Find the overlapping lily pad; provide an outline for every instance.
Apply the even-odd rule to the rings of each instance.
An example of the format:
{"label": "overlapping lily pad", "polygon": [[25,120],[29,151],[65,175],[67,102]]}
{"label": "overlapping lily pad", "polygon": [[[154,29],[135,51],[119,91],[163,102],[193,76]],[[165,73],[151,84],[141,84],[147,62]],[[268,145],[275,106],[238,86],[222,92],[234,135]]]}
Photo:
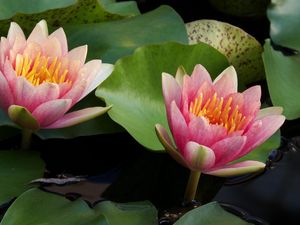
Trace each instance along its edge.
{"label": "overlapping lily pad", "polygon": [[93,209],[88,206],[87,203],[79,199],[72,202],[61,196],[45,192],[38,189],[31,189],[19,197],[8,210],[4,216],[1,225],[39,225],[43,224],[60,225],[87,225],[118,225],[122,224],[127,225],[157,225],[157,212],[154,206],[149,202],[142,202],[119,204],[108,201],[98,203]]}
{"label": "overlapping lily pad", "polygon": [[283,114],[289,119],[295,119],[300,117],[300,103],[299,99],[300,97],[300,78],[299,74],[300,68],[300,56],[286,56],[282,54],[282,52],[274,50],[271,45],[269,40],[267,40],[264,46],[264,50],[263,56],[265,67],[268,86],[272,102],[275,105],[282,106],[284,109]]}
{"label": "overlapping lily pad", "polygon": [[300,15],[299,13],[300,9],[300,5],[298,0],[272,0],[267,11],[268,17],[271,23],[270,31],[270,35],[272,39],[276,44],[280,45],[300,51],[300,39],[299,41],[300,32],[299,28],[300,24]]}
{"label": "overlapping lily pad", "polygon": [[233,65],[236,69],[238,74],[239,79],[239,83],[245,85],[257,81],[264,79],[264,69],[262,60],[261,55],[263,49],[259,42],[253,37],[241,29],[237,27],[230,24],[214,20],[199,20],[192,22],[186,24],[189,39],[189,43],[192,44],[203,42],[208,44],[212,46],[225,55],[228,59],[229,63]]}
{"label": "overlapping lily pad", "polygon": [[132,56],[122,58],[116,63],[114,73],[96,90],[96,95],[104,100],[109,105],[113,104],[113,108],[109,112],[110,117],[125,128],[139,143],[152,150],[164,150],[157,138],[155,133],[154,124],[159,123],[167,128],[168,126],[166,118],[164,102],[162,97],[161,76],[162,72],[166,72],[174,75],[179,66],[183,65],[187,72],[190,74],[196,64],[200,63],[206,67],[213,77],[217,76],[220,72],[228,66],[227,58],[210,46],[206,44],[202,43],[195,45],[184,45],[176,43],[167,43],[159,45],[151,45],[137,49]]}
{"label": "overlapping lily pad", "polygon": [[30,187],[29,182],[34,179],[42,177],[44,172],[44,163],[40,158],[37,152],[30,151],[26,151],[0,150],[0,205],[5,202],[19,195]]}

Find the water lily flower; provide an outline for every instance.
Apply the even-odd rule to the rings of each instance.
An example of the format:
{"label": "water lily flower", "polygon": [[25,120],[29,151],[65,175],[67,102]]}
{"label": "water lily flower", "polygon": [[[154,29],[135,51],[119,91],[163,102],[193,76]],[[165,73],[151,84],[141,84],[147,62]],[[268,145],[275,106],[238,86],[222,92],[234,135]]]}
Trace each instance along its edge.
{"label": "water lily flower", "polygon": [[174,159],[192,171],[199,171],[203,173],[224,177],[229,176],[240,175],[246,173],[255,172],[264,169],[265,164],[261,162],[249,160],[236,163],[231,162],[243,157],[265,141],[283,124],[285,118],[282,114],[282,107],[272,107],[260,109],[261,86],[254,86],[241,93],[237,92],[237,75],[235,69],[231,66],[226,69],[213,81],[205,68],[201,65],[196,65],[191,76],[186,75],[182,76],[178,75],[175,78],[167,73],[163,73],[162,78],[162,85],[168,121],[169,125],[176,147],[174,145],[165,128],[157,123],[156,127],[156,131],[161,142]]}
{"label": "water lily flower", "polygon": [[92,60],[85,63],[87,52],[87,46],[80,46],[69,51],[66,36],[62,28],[58,29],[49,35],[46,22],[42,19],[35,27],[27,39],[19,25],[13,22],[10,25],[7,38],[1,36],[0,47],[0,106],[14,122],[23,128],[31,130],[37,130],[41,128],[60,128],[74,125],[95,117],[107,111],[111,107],[95,107],[87,108],[76,111],[68,112],[75,104],[87,95],[109,76],[113,69],[113,65],[101,63],[101,60]]}

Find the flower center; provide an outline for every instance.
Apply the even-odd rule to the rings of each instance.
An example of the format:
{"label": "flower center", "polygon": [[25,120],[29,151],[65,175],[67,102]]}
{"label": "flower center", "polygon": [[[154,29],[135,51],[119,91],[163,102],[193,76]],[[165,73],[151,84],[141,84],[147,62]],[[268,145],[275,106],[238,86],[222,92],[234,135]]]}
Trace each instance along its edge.
{"label": "flower center", "polygon": [[211,124],[215,124],[220,125],[226,128],[229,134],[235,131],[244,129],[250,118],[248,118],[242,114],[239,110],[239,106],[237,104],[233,109],[232,102],[232,97],[228,98],[225,103],[223,97],[219,98],[216,92],[212,98],[208,98],[205,102],[203,98],[203,93],[202,93],[191,102],[189,109],[190,112],[197,116],[203,116],[207,118]]}
{"label": "flower center", "polygon": [[29,58],[27,54],[23,55],[19,54],[16,57],[15,69],[17,76],[23,76],[30,82],[35,86],[39,85],[44,82],[56,83],[58,84],[66,82],[72,82],[67,79],[68,70],[61,68],[62,62],[56,57],[52,58],[43,56],[42,57],[40,51],[33,60]]}

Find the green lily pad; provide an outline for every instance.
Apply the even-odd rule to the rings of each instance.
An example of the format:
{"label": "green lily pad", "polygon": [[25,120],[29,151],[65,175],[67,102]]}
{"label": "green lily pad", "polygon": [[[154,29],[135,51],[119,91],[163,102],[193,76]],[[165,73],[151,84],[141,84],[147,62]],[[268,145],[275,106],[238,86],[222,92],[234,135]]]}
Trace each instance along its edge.
{"label": "green lily pad", "polygon": [[284,108],[283,114],[285,115],[287,119],[295,119],[300,117],[300,100],[299,102],[300,94],[300,78],[299,74],[300,68],[300,56],[285,56],[279,51],[274,50],[271,45],[269,40],[267,40],[264,46],[264,50],[263,57],[266,73],[267,82],[270,95],[273,105],[280,106]]}
{"label": "green lily pad", "polygon": [[203,42],[208,44],[215,48],[223,54],[228,58],[229,63],[233,65],[237,71],[239,79],[239,83],[246,85],[252,82],[258,81],[264,79],[264,69],[262,60],[261,55],[263,49],[259,42],[253,37],[241,29],[237,27],[230,24],[214,20],[200,20],[192,22],[186,24],[189,39],[189,43],[192,44]]}
{"label": "green lily pad", "polygon": [[158,43],[169,41],[174,41],[184,43],[188,42],[185,26],[183,21],[179,15],[169,6],[162,6],[154,10],[144,14],[130,18],[121,20],[95,24],[71,25],[65,26],[64,28],[67,35],[70,48],[86,44],[89,46],[88,59],[101,58],[103,62],[110,63],[114,63],[120,58],[126,55],[132,54],[135,49],[143,45]]}
{"label": "green lily pad", "polygon": [[205,205],[203,205],[197,208],[190,211],[180,218],[174,225],[249,225],[251,224],[234,215],[226,211],[216,202],[212,202]]}
{"label": "green lily pad", "polygon": [[118,225],[122,224],[127,225],[139,225],[143,224],[148,225],[157,225],[157,212],[154,206],[149,202],[143,202],[120,204],[107,201],[98,203],[93,209],[89,207],[85,201],[79,199],[72,202],[61,196],[45,192],[38,189],[31,189],[23,194],[13,203],[4,216],[1,225],[39,225],[43,224],[60,225],[87,225]]}
{"label": "green lily pad", "polygon": [[200,63],[206,67],[212,76],[216,76],[224,69],[228,66],[227,58],[210,46],[206,44],[202,43],[195,45],[184,45],[177,43],[166,43],[159,45],[151,45],[137,49],[132,56],[125,57],[116,62],[115,69],[109,78],[97,89],[96,94],[100,98],[104,99],[107,105],[113,105],[113,108],[108,112],[110,117],[116,122],[123,126],[139,143],[148,148],[154,150],[164,150],[156,135],[154,127],[156,123],[161,123],[166,129],[168,127],[161,87],[162,72],[166,72],[175,75],[177,68],[182,64],[190,75],[196,64]]}
{"label": "green lily pad", "polygon": [[300,24],[300,15],[299,13],[300,9],[300,5],[298,0],[272,0],[269,6],[267,11],[267,15],[271,23],[270,30],[270,34],[271,38],[276,44],[280,45],[300,51],[300,42],[299,40],[300,32],[299,28]]}
{"label": "green lily pad", "polygon": [[[5,34],[8,29],[10,22],[13,21],[17,22],[22,28],[25,33],[29,33],[35,25],[38,22],[44,18],[47,22],[50,28],[63,26],[66,24],[80,24],[97,23],[105,21],[116,20],[125,18],[128,16],[123,16],[106,11],[104,7],[96,0],[78,0],[75,4],[62,8],[56,8],[41,12],[28,14],[23,13],[19,13],[11,17],[11,18],[0,21],[0,33]],[[60,15],[59,17],[56,15]],[[23,3],[28,4],[29,3]]]}
{"label": "green lily pad", "polygon": [[0,205],[5,202],[15,197],[16,197],[29,188],[29,183],[31,180],[39,178],[43,176],[45,166],[38,153],[37,152],[29,151],[0,150]]}
{"label": "green lily pad", "polygon": [[135,16],[141,14],[137,5],[137,2],[135,1],[125,1],[119,2],[113,1],[109,1],[97,0],[101,3],[102,3],[106,10],[112,13],[123,15]]}

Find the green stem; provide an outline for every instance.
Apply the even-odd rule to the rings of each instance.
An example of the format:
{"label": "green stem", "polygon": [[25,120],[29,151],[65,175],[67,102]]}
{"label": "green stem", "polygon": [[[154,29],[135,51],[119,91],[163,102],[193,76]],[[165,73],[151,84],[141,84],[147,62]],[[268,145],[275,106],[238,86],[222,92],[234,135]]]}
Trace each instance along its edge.
{"label": "green stem", "polygon": [[201,173],[200,171],[193,171],[191,170],[187,186],[186,187],[184,199],[184,202],[190,202],[195,199],[195,197],[199,181]]}
{"label": "green stem", "polygon": [[33,131],[28,129],[23,129],[22,132],[21,148],[22,150],[26,150],[29,149],[31,143],[31,139]]}

